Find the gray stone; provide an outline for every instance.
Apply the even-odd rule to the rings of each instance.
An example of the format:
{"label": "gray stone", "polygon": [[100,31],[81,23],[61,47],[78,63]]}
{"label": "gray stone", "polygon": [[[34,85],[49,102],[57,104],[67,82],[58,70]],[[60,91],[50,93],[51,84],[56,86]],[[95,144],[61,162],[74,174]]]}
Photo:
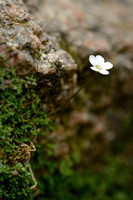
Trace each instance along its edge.
{"label": "gray stone", "polygon": [[46,82],[51,81],[51,78],[54,83],[54,87],[52,87],[53,91],[56,86],[57,97],[63,89],[64,91],[61,79],[64,79],[65,85],[66,83],[70,89],[72,86],[72,79],[77,67],[74,61],[70,55],[66,51],[61,49],[57,39],[49,34],[40,27],[32,18],[33,18],[29,13],[25,5],[22,0],[0,0],[0,53],[5,55],[11,65],[15,66],[18,75],[37,74],[39,81],[47,79],[44,83],[45,90],[49,90],[49,87],[47,87]]}

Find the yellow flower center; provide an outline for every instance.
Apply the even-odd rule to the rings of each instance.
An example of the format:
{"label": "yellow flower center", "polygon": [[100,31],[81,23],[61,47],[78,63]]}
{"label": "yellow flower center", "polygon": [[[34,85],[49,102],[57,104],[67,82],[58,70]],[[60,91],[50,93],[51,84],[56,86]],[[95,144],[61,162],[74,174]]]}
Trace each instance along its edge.
{"label": "yellow flower center", "polygon": [[103,68],[98,65],[95,67],[99,70],[100,70],[102,69]]}

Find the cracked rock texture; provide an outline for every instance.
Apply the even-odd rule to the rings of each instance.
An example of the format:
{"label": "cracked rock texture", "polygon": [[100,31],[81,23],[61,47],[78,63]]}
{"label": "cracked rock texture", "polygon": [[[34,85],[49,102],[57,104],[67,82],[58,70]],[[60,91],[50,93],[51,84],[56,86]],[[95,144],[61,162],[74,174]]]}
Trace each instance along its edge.
{"label": "cracked rock texture", "polygon": [[4,52],[8,58],[11,64],[15,65],[19,74],[36,73],[39,75],[38,82],[43,86],[47,86],[40,89],[41,93],[48,97],[46,102],[51,101],[50,98],[51,93],[46,92],[46,90],[54,91],[53,97],[59,100],[67,98],[71,88],[75,87],[75,74],[76,66],[75,61],[78,65],[78,84],[76,89],[83,84],[86,79],[94,73],[89,68],[88,56],[91,54],[100,54],[108,61],[113,63],[114,67],[110,72],[109,76],[103,76],[97,73],[88,85],[71,103],[66,112],[62,112],[57,116],[61,117],[61,124],[58,130],[50,134],[49,140],[57,144],[54,154],[56,156],[62,156],[67,155],[73,150],[83,152],[82,156],[84,163],[88,163],[93,160],[97,161],[104,155],[111,150],[111,143],[120,138],[124,138],[127,155],[130,159],[132,148],[131,129],[133,129],[131,124],[127,138],[125,128],[133,118],[133,21],[133,0],[101,0],[97,1],[93,0],[28,0],[21,1],[9,0],[0,0],[0,23],[0,52]]}
{"label": "cracked rock texture", "polygon": [[43,88],[45,87],[45,91],[43,90],[43,96],[46,92],[48,99],[48,91],[52,90],[56,91],[53,97],[55,102],[55,98],[58,98],[58,95],[62,95],[62,96],[59,98],[63,98],[63,95],[60,91],[66,91],[66,95],[70,89],[71,90],[73,82],[73,76],[76,69],[76,64],[72,58],[65,50],[61,49],[55,36],[51,36],[33,20],[22,0],[0,0],[0,53],[5,55],[11,65],[15,66],[18,74],[19,75],[35,74],[37,77],[39,82],[43,81]]}

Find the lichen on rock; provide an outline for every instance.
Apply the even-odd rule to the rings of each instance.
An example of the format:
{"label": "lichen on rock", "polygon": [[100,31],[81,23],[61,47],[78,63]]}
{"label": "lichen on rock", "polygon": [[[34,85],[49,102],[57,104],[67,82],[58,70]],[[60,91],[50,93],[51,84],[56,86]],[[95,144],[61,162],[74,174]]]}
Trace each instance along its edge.
{"label": "lichen on rock", "polygon": [[[7,58],[10,64],[15,67],[18,75],[22,76],[30,74],[34,74],[34,75],[38,73],[38,77],[40,76],[42,80],[47,79],[47,82],[52,80],[56,88],[56,81],[58,82],[65,77],[65,80],[68,76],[68,81],[64,84],[68,84],[69,88],[72,87],[72,79],[77,67],[74,61],[70,55],[65,51],[60,49],[58,42],[52,39],[52,37],[45,32],[41,30],[41,27],[34,22],[27,9],[23,2],[20,0],[19,1],[13,0],[8,1],[1,0],[0,3],[1,10],[0,15],[1,20],[0,21],[0,53],[6,55]],[[61,83],[62,88],[60,88],[58,83],[58,95],[63,90],[63,86]],[[44,84],[45,90],[49,90],[49,88]]]}

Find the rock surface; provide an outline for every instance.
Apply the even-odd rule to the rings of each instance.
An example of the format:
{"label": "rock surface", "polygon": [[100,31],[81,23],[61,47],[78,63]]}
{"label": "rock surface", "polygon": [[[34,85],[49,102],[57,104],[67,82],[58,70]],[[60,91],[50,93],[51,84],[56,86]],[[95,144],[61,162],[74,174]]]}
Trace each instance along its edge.
{"label": "rock surface", "polygon": [[[37,8],[37,0],[32,1],[28,0],[26,4],[35,21],[42,27],[47,27],[47,32],[58,39],[62,47],[72,55],[78,65],[78,82],[80,87],[89,75],[90,77],[92,73],[89,69],[88,55],[93,54],[99,54],[105,57],[106,60],[111,62],[114,64],[114,68],[110,71],[110,75],[106,77],[98,74],[93,79],[89,84],[85,90],[81,92],[69,108],[72,111],[68,114],[64,112],[64,117],[61,116],[64,126],[63,128],[61,125],[60,129],[51,136],[50,140],[57,142],[57,150],[55,150],[55,155],[70,153],[71,149],[75,150],[85,152],[84,162],[89,162],[89,160],[97,158],[98,159],[110,151],[110,144],[117,139],[125,136],[124,128],[127,121],[133,117],[133,106],[132,102],[133,96],[133,28],[133,11],[133,1],[131,0],[116,1],[102,0],[98,1],[90,0],[40,0]],[[62,153],[63,145],[65,153]],[[125,147],[129,144],[125,142]],[[66,145],[66,140],[69,141]]]}
{"label": "rock surface", "polygon": [[[129,119],[133,118],[133,106],[132,102],[133,96],[133,23],[133,0],[111,0],[100,0],[98,1],[90,0],[29,0],[25,1],[25,7],[22,1],[8,0],[0,0],[0,7],[2,11],[0,14],[1,23],[0,32],[0,51],[5,53],[11,63],[16,65],[18,73],[25,74],[30,72],[35,73],[39,72],[38,85],[40,82],[41,92],[47,98],[46,102],[50,101],[51,95],[58,100],[68,96],[68,92],[72,86],[76,86],[73,80],[73,75],[76,69],[76,65],[70,54],[72,55],[78,65],[78,82],[80,87],[89,75],[90,77],[92,73],[89,69],[88,55],[93,54],[99,54],[105,57],[106,61],[111,61],[115,66],[110,72],[110,76],[103,76],[97,73],[86,88],[79,94],[68,108],[67,112],[61,113],[61,122],[62,124],[58,130],[50,134],[49,140],[57,144],[57,148],[54,152],[56,156],[61,156],[69,154],[71,150],[83,152],[82,158],[85,163],[89,163],[92,160],[98,160],[109,151],[111,142],[120,137],[126,138],[124,128]],[[127,152],[133,150],[128,148],[129,144],[132,140],[127,145]],[[51,93],[45,91],[48,89]],[[46,79],[41,77],[47,77]]]}
{"label": "rock surface", "polygon": [[10,64],[16,67],[17,73],[21,76],[31,74],[36,74],[38,78],[39,83],[43,83],[43,88],[45,88],[45,93],[47,94],[47,98],[50,90],[55,90],[54,97],[54,102],[59,94],[63,96],[61,92],[62,91],[66,90],[66,94],[73,86],[72,85],[73,76],[76,69],[76,65],[74,61],[71,57],[66,51],[61,49],[55,37],[48,34],[36,23],[32,19],[32,18],[22,0],[0,0],[0,53],[6,56]]}

